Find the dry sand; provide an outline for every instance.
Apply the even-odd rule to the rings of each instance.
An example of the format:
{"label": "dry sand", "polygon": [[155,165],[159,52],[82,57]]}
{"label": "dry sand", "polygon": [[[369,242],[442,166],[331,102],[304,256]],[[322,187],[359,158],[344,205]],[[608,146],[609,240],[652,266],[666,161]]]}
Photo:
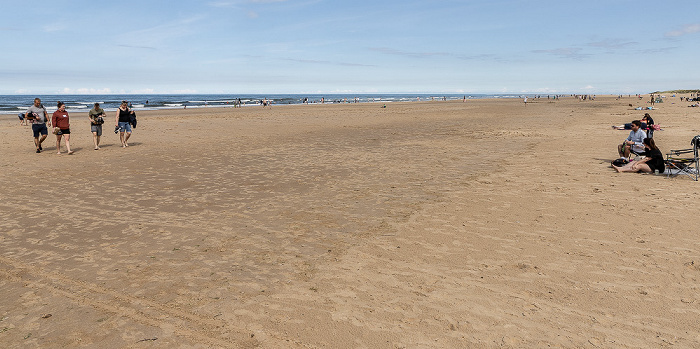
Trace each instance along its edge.
{"label": "dry sand", "polygon": [[[563,100],[487,100],[469,101],[374,104],[287,106],[142,112],[129,148],[124,150],[106,125],[102,149],[94,152],[86,115],[72,115],[74,155],[55,155],[55,137],[49,134],[44,153],[35,155],[29,129],[8,116],[0,120],[0,348],[418,348],[663,347],[688,348],[700,346],[700,237],[697,232],[700,183],[683,178],[616,173],[608,166],[626,132],[609,128],[643,116],[627,104],[645,106],[645,99],[601,97],[594,101]],[[687,147],[693,135],[700,134],[700,110],[671,97],[651,114],[664,129],[654,135],[662,151]]]}

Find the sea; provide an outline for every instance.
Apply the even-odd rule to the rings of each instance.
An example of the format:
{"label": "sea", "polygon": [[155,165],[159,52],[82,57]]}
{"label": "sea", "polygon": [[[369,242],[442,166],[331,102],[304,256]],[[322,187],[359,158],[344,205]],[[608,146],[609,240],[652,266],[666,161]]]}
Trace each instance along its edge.
{"label": "sea", "polygon": [[267,95],[259,94],[170,94],[118,95],[114,94],[106,95],[62,95],[0,95],[0,114],[13,115],[25,112],[27,108],[33,104],[34,98],[40,98],[43,104],[49,113],[55,112],[57,102],[61,100],[66,106],[66,110],[70,113],[87,113],[97,101],[105,111],[115,111],[120,105],[122,101],[128,101],[132,110],[154,110],[192,108],[217,107],[223,108],[234,107],[239,100],[241,107],[247,107],[260,106],[262,102],[266,100],[273,105],[293,105],[329,103],[381,103],[444,100],[451,100],[493,98],[520,98],[522,95],[492,94],[326,94],[322,95],[318,94],[305,95],[301,94],[271,94]]}

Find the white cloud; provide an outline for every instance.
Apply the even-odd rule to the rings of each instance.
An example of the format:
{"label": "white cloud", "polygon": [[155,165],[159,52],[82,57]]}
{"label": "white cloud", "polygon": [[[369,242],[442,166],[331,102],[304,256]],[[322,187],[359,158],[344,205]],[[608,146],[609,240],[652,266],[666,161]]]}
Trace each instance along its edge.
{"label": "white cloud", "polygon": [[559,90],[547,87],[540,87],[542,88],[538,88],[526,91],[522,91],[523,93],[528,92],[542,94],[546,94],[544,93],[550,94],[554,94],[559,92]]}
{"label": "white cloud", "polygon": [[690,24],[682,27],[681,29],[672,31],[665,33],[666,38],[667,37],[679,37],[684,35],[697,33],[700,32],[700,24]]}
{"label": "white cloud", "polygon": [[129,94],[154,94],[155,92],[155,90],[151,88],[147,88],[143,89],[139,89],[130,91]]}
{"label": "white cloud", "polygon": [[113,93],[111,89],[107,88],[96,89],[92,88],[79,88],[75,89],[66,87],[56,93],[59,94],[67,94],[71,95],[76,94],[82,95],[99,94],[111,94]]}
{"label": "white cloud", "polygon": [[[174,90],[168,93],[175,94],[197,94],[198,92],[197,90],[191,89],[184,89],[180,90]],[[222,91],[221,93],[223,93]]]}

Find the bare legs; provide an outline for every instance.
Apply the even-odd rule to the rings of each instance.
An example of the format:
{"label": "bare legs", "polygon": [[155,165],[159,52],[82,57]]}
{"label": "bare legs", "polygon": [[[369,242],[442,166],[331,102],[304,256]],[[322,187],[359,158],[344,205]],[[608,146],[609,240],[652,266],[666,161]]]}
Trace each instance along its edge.
{"label": "bare legs", "polygon": [[128,143],[127,142],[131,135],[131,132],[120,132],[120,138],[122,145],[123,148],[128,147]]}
{"label": "bare legs", "polygon": [[650,173],[652,172],[650,168],[645,162],[641,161],[633,161],[626,165],[621,167],[613,166],[615,165],[612,166],[616,171],[621,173],[624,172],[639,172]]}
{"label": "bare legs", "polygon": [[74,153],[70,148],[70,134],[65,134],[63,135],[56,135],[57,138],[56,141],[57,154],[61,154],[60,147],[60,142],[62,137],[65,137],[65,141],[67,150],[69,155],[73,154]]}
{"label": "bare legs", "polygon": [[97,132],[92,132],[93,134],[93,139],[95,147],[94,149],[97,150],[99,150],[100,136],[97,135]]}
{"label": "bare legs", "polygon": [[47,135],[41,135],[41,137],[35,137],[34,139],[35,145],[37,150],[41,150],[42,149],[41,145],[43,142],[47,137]]}
{"label": "bare legs", "polygon": [[623,143],[623,144],[618,145],[618,152],[621,157],[629,158],[631,148],[630,146]]}

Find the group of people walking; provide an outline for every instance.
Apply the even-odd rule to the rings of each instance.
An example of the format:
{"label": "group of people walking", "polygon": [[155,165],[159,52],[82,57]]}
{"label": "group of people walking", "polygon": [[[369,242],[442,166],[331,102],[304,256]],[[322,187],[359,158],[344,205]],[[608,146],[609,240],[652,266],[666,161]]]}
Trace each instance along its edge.
{"label": "group of people walking", "polygon": [[[56,110],[49,120],[48,113],[39,98],[35,98],[33,105],[29,107],[24,115],[24,119],[31,123],[36,153],[40,153],[44,150],[42,144],[48,136],[48,128],[53,127],[52,133],[56,136],[56,146],[57,154],[61,154],[61,140],[64,139],[66,150],[69,155],[75,152],[71,150],[70,139],[71,132],[70,117],[63,102],[58,101]],[[135,126],[136,121],[134,112],[128,108],[128,101],[122,101],[121,106],[117,109],[115,117],[115,133],[119,133],[121,144],[124,148],[128,147],[128,141],[132,133],[132,126]],[[99,146],[102,133],[102,127],[105,121],[106,115],[105,111],[101,108],[99,103],[95,103],[94,108],[90,110],[88,114],[91,125],[91,131],[93,135],[94,150],[100,150]]]}

